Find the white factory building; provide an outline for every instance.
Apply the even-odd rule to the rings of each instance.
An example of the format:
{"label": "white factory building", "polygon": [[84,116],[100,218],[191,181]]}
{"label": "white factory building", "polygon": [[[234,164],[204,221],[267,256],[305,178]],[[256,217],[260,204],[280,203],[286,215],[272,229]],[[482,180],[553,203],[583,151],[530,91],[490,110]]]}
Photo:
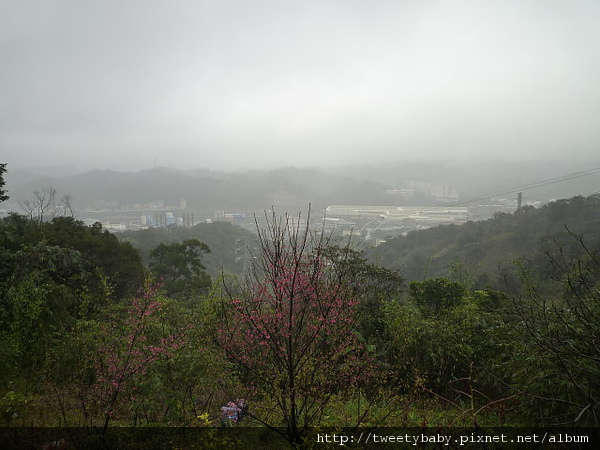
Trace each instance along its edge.
{"label": "white factory building", "polygon": [[350,220],[371,220],[375,219],[392,220],[413,220],[417,223],[424,224],[463,223],[469,219],[468,209],[463,207],[429,206],[366,206],[344,205],[331,205],[326,208],[326,217]]}

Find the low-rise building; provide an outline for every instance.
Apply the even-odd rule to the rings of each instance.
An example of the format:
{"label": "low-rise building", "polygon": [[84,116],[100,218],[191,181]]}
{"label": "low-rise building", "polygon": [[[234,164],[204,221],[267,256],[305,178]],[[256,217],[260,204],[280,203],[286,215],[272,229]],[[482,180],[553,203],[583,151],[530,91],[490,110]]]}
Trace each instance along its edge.
{"label": "low-rise building", "polygon": [[326,208],[326,216],[329,218],[337,218],[349,220],[367,220],[380,219],[388,221],[413,221],[417,224],[424,224],[432,226],[439,224],[450,223],[465,223],[469,218],[469,213],[467,208],[463,207],[431,206],[366,206],[344,205],[331,205]]}

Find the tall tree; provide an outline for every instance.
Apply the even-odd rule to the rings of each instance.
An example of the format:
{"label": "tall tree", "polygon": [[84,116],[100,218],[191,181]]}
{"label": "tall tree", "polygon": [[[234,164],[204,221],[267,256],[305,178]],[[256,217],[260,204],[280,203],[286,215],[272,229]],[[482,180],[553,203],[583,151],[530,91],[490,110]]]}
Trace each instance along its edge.
{"label": "tall tree", "polygon": [[4,188],[5,185],[4,174],[6,172],[6,168],[7,164],[5,163],[0,163],[0,202],[3,202],[9,199],[7,192]]}
{"label": "tall tree", "polygon": [[53,188],[49,188],[42,191],[35,191],[31,199],[18,202],[23,210],[31,220],[35,220],[42,224],[45,215],[50,210],[55,208],[55,204],[56,190]]}
{"label": "tall tree", "polygon": [[[300,220],[289,217],[279,218],[274,214],[267,218],[267,228],[259,231],[259,254],[255,256],[253,270],[242,286],[226,289],[226,312],[221,329],[220,342],[228,356],[244,376],[246,401],[254,396],[268,399],[269,407],[261,411],[251,407],[251,414],[259,421],[284,435],[291,443],[300,444],[307,427],[317,425],[325,407],[334,395],[358,385],[367,378],[371,362],[355,333],[355,307],[359,304],[351,289],[351,271],[341,255],[335,263],[327,257],[328,239],[309,230],[309,219],[303,227]],[[285,431],[279,430],[283,420]]]}
{"label": "tall tree", "polygon": [[172,357],[184,343],[187,326],[177,334],[162,336],[157,332],[165,328],[159,316],[165,300],[160,297],[160,290],[158,285],[146,283],[143,291],[131,300],[125,320],[121,323],[115,321],[104,325],[100,335],[101,341],[94,358],[96,358],[95,365],[96,378],[89,395],[103,407],[103,427],[102,434],[106,433],[110,420],[114,417],[119,402],[126,392],[133,393],[136,388],[134,380],[139,377],[144,377],[150,367],[163,357]]}
{"label": "tall tree", "polygon": [[189,239],[179,243],[160,244],[150,252],[150,270],[161,280],[168,295],[182,299],[190,298],[196,295],[206,293],[211,285],[211,280],[202,263],[202,256],[210,251],[207,245],[196,239]]}

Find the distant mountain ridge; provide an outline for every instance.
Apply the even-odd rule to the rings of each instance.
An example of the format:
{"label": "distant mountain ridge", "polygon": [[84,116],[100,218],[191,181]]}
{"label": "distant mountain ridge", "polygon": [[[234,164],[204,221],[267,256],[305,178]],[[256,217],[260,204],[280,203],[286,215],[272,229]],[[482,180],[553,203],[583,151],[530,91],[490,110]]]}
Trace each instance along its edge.
{"label": "distant mountain ridge", "polygon": [[[600,164],[599,160],[587,162],[569,161],[559,164],[552,162],[464,164],[460,165],[445,163],[399,163],[386,166],[350,167],[327,170],[316,168],[286,168],[271,170],[253,170],[239,173],[214,171],[201,168],[183,170],[161,167],[134,172],[119,172],[111,170],[96,170],[68,175],[69,168],[49,169],[46,175],[39,169],[32,171],[9,169],[5,177],[11,200],[2,206],[19,212],[18,201],[30,198],[33,192],[53,188],[61,195],[69,194],[78,208],[92,208],[99,201],[121,204],[142,204],[161,200],[167,205],[179,205],[184,198],[190,210],[223,210],[260,212],[273,206],[292,212],[304,210],[310,203],[315,210],[323,210],[330,204],[377,205],[398,205],[409,204],[405,198],[389,194],[396,189],[408,187],[408,181],[452,186],[463,199],[507,188],[551,178]],[[536,199],[565,198],[575,195],[584,195],[600,190],[600,174],[538,188],[524,194],[526,200]],[[414,203],[435,201],[423,196],[412,199]]]}
{"label": "distant mountain ridge", "polygon": [[14,202],[30,197],[32,192],[54,187],[60,195],[69,194],[80,207],[89,207],[98,201],[115,202],[122,204],[147,203],[160,200],[169,205],[178,205],[181,199],[185,199],[189,209],[265,210],[272,206],[288,208],[292,211],[306,208],[309,203],[317,209],[323,209],[331,203],[385,203],[387,185],[332,174],[316,169],[300,169],[292,168],[267,171],[253,171],[242,173],[229,173],[195,169],[188,171],[160,167],[138,172],[118,172],[107,170],[98,170],[66,177],[33,176],[27,173],[17,174],[7,178],[10,189],[11,198]]}

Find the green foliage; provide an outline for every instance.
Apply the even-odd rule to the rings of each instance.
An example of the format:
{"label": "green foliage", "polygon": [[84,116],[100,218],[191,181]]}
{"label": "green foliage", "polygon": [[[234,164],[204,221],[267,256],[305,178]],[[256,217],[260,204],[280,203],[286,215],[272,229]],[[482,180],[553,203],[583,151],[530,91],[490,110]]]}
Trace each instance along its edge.
{"label": "green foliage", "polygon": [[409,291],[412,296],[401,300],[392,300],[387,302],[384,309],[388,347],[386,356],[394,378],[398,384],[408,390],[416,382],[437,393],[446,393],[457,387],[456,383],[471,376],[472,367],[479,373],[496,355],[495,331],[502,323],[502,316],[498,313],[502,296],[492,291],[469,291],[458,283],[440,278],[411,283]]}
{"label": "green foliage", "polygon": [[514,314],[521,319],[512,324],[522,343],[520,354],[513,360],[511,369],[514,374],[514,387],[527,395],[532,404],[526,411],[531,418],[548,423],[572,423],[595,426],[600,425],[600,344],[597,337],[600,326],[600,248],[588,246],[587,242],[580,236],[570,233],[571,246],[557,241],[554,248],[548,248],[546,254],[553,270],[552,289],[540,284],[539,274],[528,265],[519,265],[515,274],[520,279],[512,283],[513,290]]}
{"label": "green foliage", "polygon": [[0,399],[0,423],[6,426],[10,426],[12,421],[19,416],[19,415],[32,401],[32,396],[18,391],[8,390]]}
{"label": "green foliage", "polygon": [[[116,236],[103,229],[100,223],[88,226],[70,217],[60,217],[41,225],[39,231],[41,235],[51,243],[76,250],[82,253],[87,261],[87,268],[89,272],[96,272],[99,280],[107,276],[113,287],[113,294],[115,298],[122,298],[135,294],[142,284],[144,279],[144,272],[139,253],[128,243],[120,242]],[[100,283],[94,288],[101,289]]]}
{"label": "green foliage", "polygon": [[[34,248],[40,242],[58,249],[67,249],[81,254],[81,267],[77,267],[74,271],[83,271],[87,277],[85,284],[89,292],[103,296],[107,278],[112,286],[112,299],[130,296],[138,290],[144,280],[144,271],[139,254],[129,243],[122,243],[113,235],[102,229],[101,224],[97,223],[92,226],[87,226],[82,222],[69,217],[58,217],[49,222],[39,223],[14,214],[0,222],[0,252],[3,257],[0,263],[0,274],[7,279],[16,269],[19,252],[28,247]],[[36,267],[43,266],[52,259],[40,254],[36,263],[31,258],[24,267],[25,272],[31,263]],[[71,285],[82,286],[81,280]],[[30,255],[35,259],[35,254]]]}
{"label": "green foliage", "polygon": [[420,282],[414,281],[409,284],[409,292],[415,302],[423,308],[431,310],[435,314],[439,314],[442,310],[454,308],[459,305],[467,294],[467,289],[460,283],[448,280],[444,278],[436,278],[425,280]]}
{"label": "green foliage", "polygon": [[354,297],[358,299],[359,303],[356,308],[358,324],[357,331],[362,339],[371,346],[379,348],[384,347],[384,329],[383,304],[390,299],[399,297],[404,292],[404,281],[399,272],[384,268],[368,261],[363,254],[348,247],[331,246],[324,250],[333,265],[337,266],[348,274],[348,278],[353,282],[347,287],[352,290]]}
{"label": "green foliage", "polygon": [[65,366],[61,362],[69,359],[65,344],[81,323],[94,319],[107,306],[120,300],[138,285],[138,280],[144,273],[138,253],[128,244],[122,244],[99,226],[87,227],[82,223],[66,218],[58,218],[50,222],[39,223],[18,215],[11,215],[0,222],[0,396],[18,379],[19,387],[33,394],[50,380],[64,374]]}
{"label": "green foliage", "polygon": [[86,271],[84,258],[78,251],[41,242],[19,246],[13,245],[17,239],[16,234],[11,234],[13,242],[6,242],[3,251],[7,257],[4,268],[6,275],[5,282],[0,283],[0,341],[3,353],[0,383],[11,379],[22,370],[38,379],[42,374],[39,370],[44,363],[50,348],[60,343],[63,335],[72,329],[76,320],[87,313],[86,297],[83,293],[84,287],[90,279],[90,274]]}
{"label": "green foliage", "polygon": [[203,254],[202,263],[206,268],[207,273],[213,278],[218,277],[223,270],[233,274],[241,274],[244,267],[245,247],[253,248],[256,237],[253,233],[240,227],[224,222],[216,222],[212,223],[204,223],[188,228],[183,227],[153,228],[137,231],[127,231],[118,235],[122,241],[129,242],[141,253],[144,263],[149,264],[150,252],[160,244],[179,243],[188,240],[195,239],[205,244],[210,248],[218,251]]}
{"label": "green foliage", "polygon": [[3,319],[5,336],[13,336],[16,347],[20,367],[30,369],[43,361],[48,347],[52,345],[53,341],[59,338],[62,332],[70,329],[79,314],[79,293],[75,285],[85,280],[85,274],[82,270],[82,260],[79,252],[38,243],[17,252],[15,269],[8,281],[9,286],[4,295]]}
{"label": "green foliage", "polygon": [[208,246],[196,239],[189,239],[180,243],[160,244],[150,252],[150,262],[149,267],[152,272],[164,285],[167,295],[180,299],[189,299],[195,296],[206,294],[210,288],[211,284],[210,276],[206,273],[202,260],[203,255],[210,252]]}

